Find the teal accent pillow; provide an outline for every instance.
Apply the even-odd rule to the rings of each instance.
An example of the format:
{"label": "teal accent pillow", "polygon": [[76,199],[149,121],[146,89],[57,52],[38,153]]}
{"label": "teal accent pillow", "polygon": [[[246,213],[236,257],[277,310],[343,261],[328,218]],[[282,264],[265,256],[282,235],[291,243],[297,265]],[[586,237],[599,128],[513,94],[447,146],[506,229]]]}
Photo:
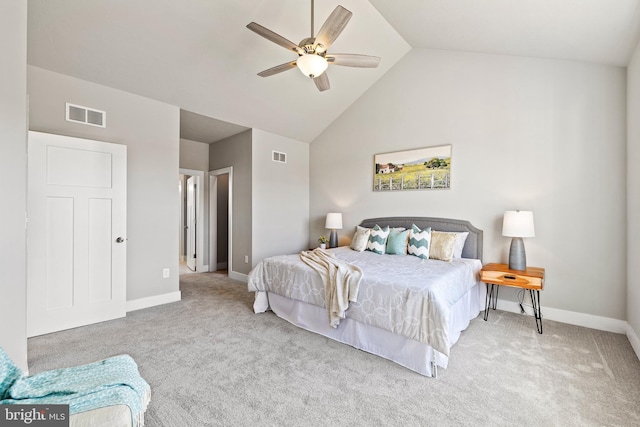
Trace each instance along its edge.
{"label": "teal accent pillow", "polygon": [[388,226],[383,229],[376,224],[372,230],[370,234],[369,239],[366,250],[371,251],[378,254],[384,254],[385,250],[386,242],[390,231]]}
{"label": "teal accent pillow", "polygon": [[407,244],[410,230],[399,231],[392,228],[388,237],[386,245],[386,253],[388,254],[407,255]]}
{"label": "teal accent pillow", "polygon": [[424,230],[421,230],[413,223],[409,238],[408,251],[409,254],[425,259],[429,259],[429,252],[431,241],[431,228],[429,227]]}
{"label": "teal accent pillow", "polygon": [[22,376],[22,371],[15,365],[11,359],[1,347],[0,350],[0,400],[10,397],[8,395],[8,391],[15,381]]}

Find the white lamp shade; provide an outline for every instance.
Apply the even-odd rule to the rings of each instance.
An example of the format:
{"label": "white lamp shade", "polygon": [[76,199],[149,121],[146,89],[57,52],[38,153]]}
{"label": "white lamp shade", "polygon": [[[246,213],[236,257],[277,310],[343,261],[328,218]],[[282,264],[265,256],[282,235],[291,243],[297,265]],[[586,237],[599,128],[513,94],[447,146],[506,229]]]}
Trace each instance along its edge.
{"label": "white lamp shade", "polygon": [[531,211],[504,211],[502,235],[509,237],[534,237],[535,233],[533,215]]}
{"label": "white lamp shade", "polygon": [[325,58],[315,54],[304,54],[297,59],[296,64],[300,70],[305,76],[313,78],[320,76],[328,67],[328,64]]}
{"label": "white lamp shade", "polygon": [[337,230],[338,229],[342,229],[342,214],[340,213],[328,213],[326,218],[325,227],[327,229]]}

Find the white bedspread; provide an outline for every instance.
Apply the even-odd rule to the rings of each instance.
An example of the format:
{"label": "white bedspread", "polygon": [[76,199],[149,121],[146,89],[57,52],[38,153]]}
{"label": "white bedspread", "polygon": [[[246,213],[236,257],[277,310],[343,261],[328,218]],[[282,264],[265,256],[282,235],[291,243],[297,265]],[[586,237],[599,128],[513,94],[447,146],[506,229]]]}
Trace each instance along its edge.
{"label": "white bedspread", "polygon": [[[375,326],[429,345],[445,355],[449,355],[450,343],[448,336],[449,308],[477,283],[479,272],[482,266],[480,260],[458,259],[448,262],[433,260],[424,260],[414,256],[388,255],[379,255],[369,251],[357,252],[345,247],[330,250],[337,257],[360,267],[365,275],[360,285],[358,302],[352,302],[346,313],[347,317],[369,325]],[[300,260],[299,254],[270,257],[259,263],[249,274],[248,287],[250,291],[272,292],[282,296],[326,308],[324,300],[324,288],[320,275]]]}

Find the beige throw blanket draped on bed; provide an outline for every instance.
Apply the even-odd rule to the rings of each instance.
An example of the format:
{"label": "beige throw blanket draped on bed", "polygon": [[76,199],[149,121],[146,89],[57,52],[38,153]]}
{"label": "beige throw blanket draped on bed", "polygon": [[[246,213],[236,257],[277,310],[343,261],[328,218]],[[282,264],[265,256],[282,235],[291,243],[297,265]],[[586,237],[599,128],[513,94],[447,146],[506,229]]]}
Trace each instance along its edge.
{"label": "beige throw blanket draped on bed", "polygon": [[350,301],[357,301],[358,290],[360,282],[363,277],[363,272],[359,267],[339,259],[329,252],[321,249],[315,249],[312,251],[303,251],[300,255],[300,259],[320,274],[325,288],[325,303],[328,313],[331,327],[336,328],[344,317]]}

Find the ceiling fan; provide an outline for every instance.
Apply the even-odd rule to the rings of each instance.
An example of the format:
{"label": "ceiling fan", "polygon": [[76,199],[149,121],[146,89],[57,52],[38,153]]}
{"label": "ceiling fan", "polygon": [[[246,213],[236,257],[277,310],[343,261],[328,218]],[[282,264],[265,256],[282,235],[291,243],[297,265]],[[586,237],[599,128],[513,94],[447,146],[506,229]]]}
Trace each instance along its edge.
{"label": "ceiling fan", "polygon": [[257,74],[262,77],[266,77],[298,67],[305,76],[310,77],[321,92],[330,89],[329,79],[325,71],[329,64],[344,66],[366,68],[374,68],[378,66],[381,58],[374,56],[355,54],[329,54],[327,51],[331,44],[336,40],[352,17],[352,12],[339,5],[333,11],[319,30],[318,34],[314,38],[314,0],[311,0],[311,37],[305,38],[297,45],[278,34],[254,22],[249,23],[246,27],[261,36],[299,55],[297,59],[268,69]]}

